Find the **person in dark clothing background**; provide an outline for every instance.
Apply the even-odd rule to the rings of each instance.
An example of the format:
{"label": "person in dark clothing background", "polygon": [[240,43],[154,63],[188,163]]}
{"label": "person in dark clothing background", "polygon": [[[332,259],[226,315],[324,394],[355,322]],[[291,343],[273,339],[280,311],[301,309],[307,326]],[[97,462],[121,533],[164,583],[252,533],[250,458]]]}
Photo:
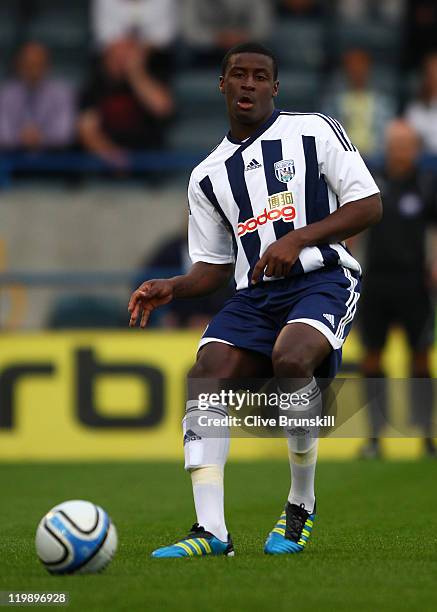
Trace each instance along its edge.
{"label": "person in dark clothing background", "polygon": [[[382,353],[390,327],[396,323],[404,329],[411,353],[410,372],[411,379],[410,394],[412,423],[418,426],[423,433],[425,453],[435,456],[436,450],[431,436],[433,399],[431,376],[430,352],[433,342],[434,320],[434,308],[432,302],[432,287],[437,285],[437,261],[435,252],[429,257],[426,247],[428,230],[437,222],[437,194],[435,178],[418,170],[417,162],[420,151],[420,141],[414,129],[404,120],[396,119],[388,125],[386,136],[386,150],[384,168],[375,178],[381,190],[384,207],[383,221],[368,230],[366,250],[366,279],[364,283],[360,307],[361,332],[365,353],[362,363],[362,373],[370,379],[383,378]],[[362,450],[362,457],[377,457],[381,455],[380,438],[384,424],[387,420],[387,401],[384,382],[379,380],[374,387],[378,390],[369,404],[370,414],[371,438]]]}
{"label": "person in dark clothing background", "polygon": [[82,146],[88,151],[97,155],[109,163],[122,168],[126,165],[128,152],[133,150],[158,149],[162,148],[165,142],[166,128],[174,110],[174,103],[168,86],[169,70],[169,58],[157,50],[147,49],[134,38],[124,38],[111,43],[105,48],[95,70],[83,90],[80,99],[79,136]]}

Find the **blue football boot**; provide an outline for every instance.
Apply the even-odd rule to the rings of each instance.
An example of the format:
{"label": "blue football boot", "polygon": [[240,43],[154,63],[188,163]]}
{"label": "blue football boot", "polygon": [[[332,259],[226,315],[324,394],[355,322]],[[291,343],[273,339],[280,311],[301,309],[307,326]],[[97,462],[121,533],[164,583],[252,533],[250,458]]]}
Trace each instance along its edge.
{"label": "blue football boot", "polygon": [[312,513],[307,512],[302,503],[300,506],[287,502],[285,509],[275,526],[267,538],[264,549],[264,553],[273,555],[298,553],[304,550],[311,534],[315,517],[315,505]]}
{"label": "blue football boot", "polygon": [[232,540],[229,533],[227,542],[220,540],[202,527],[195,523],[186,537],[169,546],[161,547],[152,552],[152,558],[165,558],[196,557],[210,555],[224,555],[230,557],[234,556],[234,549]]}

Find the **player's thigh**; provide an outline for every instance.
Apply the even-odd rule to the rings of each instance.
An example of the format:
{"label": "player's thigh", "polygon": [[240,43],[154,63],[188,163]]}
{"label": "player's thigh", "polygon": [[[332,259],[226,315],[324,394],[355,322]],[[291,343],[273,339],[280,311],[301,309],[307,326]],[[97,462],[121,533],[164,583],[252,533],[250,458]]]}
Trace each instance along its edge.
{"label": "player's thigh", "polygon": [[296,323],[291,322],[282,329],[274,346],[272,357],[273,369],[276,377],[285,378],[303,378],[312,377],[317,368],[328,356],[332,352],[332,347],[325,335],[317,329],[305,323],[296,322]]}
{"label": "player's thigh", "polygon": [[328,378],[334,377],[341,362],[341,347],[349,332],[356,310],[356,305],[360,295],[360,279],[356,273],[341,267],[308,273],[297,281],[298,297],[292,304],[285,318],[286,325],[279,335],[273,351],[273,365],[276,376],[284,377],[305,378],[316,375]]}
{"label": "player's thigh", "polygon": [[213,341],[203,345],[199,350],[196,362],[189,372],[187,385],[188,399],[195,400],[199,398],[200,394],[208,394],[219,393],[223,390],[227,391],[235,386],[239,388],[242,383],[244,387],[252,387],[255,379],[267,378],[271,370],[271,362],[265,355],[248,350],[242,349],[226,343]]}
{"label": "player's thigh", "polygon": [[202,347],[198,352],[197,361],[191,369],[188,375],[190,379],[203,378],[219,379],[248,378],[268,377],[271,370],[271,362],[267,357],[254,351],[247,350],[222,342],[209,342]]}

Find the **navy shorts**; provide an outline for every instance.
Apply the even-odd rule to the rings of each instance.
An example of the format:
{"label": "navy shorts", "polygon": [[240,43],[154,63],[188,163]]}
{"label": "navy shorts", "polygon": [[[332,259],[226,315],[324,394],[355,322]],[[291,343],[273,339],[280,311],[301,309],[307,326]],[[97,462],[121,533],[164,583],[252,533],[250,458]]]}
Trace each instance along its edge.
{"label": "navy shorts", "polygon": [[271,358],[273,348],[280,331],[285,325],[295,322],[305,323],[317,329],[327,338],[333,349],[331,353],[315,373],[317,377],[334,378],[341,364],[342,346],[348,334],[355,314],[360,292],[360,279],[358,274],[343,267],[322,269],[281,280],[261,282],[246,289],[239,290],[212,320],[206,329],[199,344],[199,348],[208,343],[217,341],[260,353]]}

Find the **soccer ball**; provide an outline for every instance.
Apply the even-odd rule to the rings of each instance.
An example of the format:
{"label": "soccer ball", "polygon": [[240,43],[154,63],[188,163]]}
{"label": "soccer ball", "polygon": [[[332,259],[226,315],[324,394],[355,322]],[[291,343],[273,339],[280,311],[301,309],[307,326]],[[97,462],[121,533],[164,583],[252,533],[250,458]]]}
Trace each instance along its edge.
{"label": "soccer ball", "polygon": [[100,507],[88,501],[78,500],[72,500],[60,504],[54,507],[43,517],[38,526],[36,534],[36,549],[39,559],[51,574],[93,573],[101,571],[109,564],[115,553],[118,541],[116,529],[107,513]]}

